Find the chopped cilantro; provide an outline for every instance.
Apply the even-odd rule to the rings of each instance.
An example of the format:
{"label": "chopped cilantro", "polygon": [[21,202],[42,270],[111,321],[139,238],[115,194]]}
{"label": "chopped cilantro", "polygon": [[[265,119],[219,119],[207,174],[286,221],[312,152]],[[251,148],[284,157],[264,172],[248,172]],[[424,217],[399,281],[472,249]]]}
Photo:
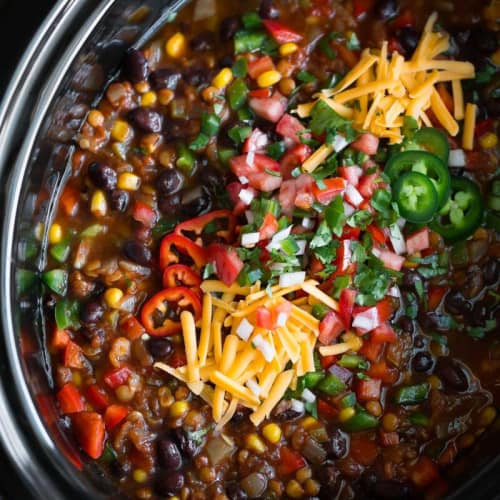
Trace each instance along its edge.
{"label": "chopped cilantro", "polygon": [[328,206],[325,211],[325,218],[330,228],[335,235],[339,237],[342,235],[345,222],[345,218],[343,201],[341,196],[337,195]]}

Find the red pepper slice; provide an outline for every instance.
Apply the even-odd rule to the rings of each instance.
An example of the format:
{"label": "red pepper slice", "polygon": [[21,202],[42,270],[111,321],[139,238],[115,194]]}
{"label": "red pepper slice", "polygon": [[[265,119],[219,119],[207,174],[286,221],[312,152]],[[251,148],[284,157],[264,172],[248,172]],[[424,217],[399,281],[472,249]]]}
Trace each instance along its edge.
{"label": "red pepper slice", "polygon": [[85,391],[85,395],[87,399],[92,405],[96,410],[101,410],[105,408],[109,405],[109,400],[108,396],[106,392],[103,388],[96,384],[91,384]]}
{"label": "red pepper slice", "polygon": [[104,415],[104,419],[105,425],[108,431],[110,431],[122,422],[128,415],[130,411],[127,407],[122,405],[114,404],[107,407]]}
{"label": "red pepper slice", "polygon": [[206,257],[203,248],[196,244],[188,238],[179,234],[172,233],[164,237],[160,246],[160,267],[162,271],[169,265],[179,263],[181,254],[190,258],[196,267],[200,268],[204,266],[206,262]]}
{"label": "red pepper slice", "polygon": [[306,462],[302,455],[296,451],[287,447],[283,446],[280,450],[280,457],[279,470],[282,475],[288,475],[294,473],[298,470],[306,465]]}
{"label": "red pepper slice", "polygon": [[125,384],[128,380],[131,374],[131,370],[126,366],[122,366],[124,367],[115,368],[107,372],[104,377],[104,381],[111,389],[115,389],[120,386]]}
{"label": "red pepper slice", "polygon": [[165,268],[162,279],[163,287],[166,288],[171,288],[180,286],[184,286],[190,288],[195,288],[199,287],[202,281],[200,275],[188,266],[181,264],[174,264]]}
{"label": "red pepper slice", "polygon": [[61,410],[62,414],[69,414],[76,413],[80,412],[84,410],[85,404],[84,400],[79,390],[72,382],[69,382],[61,388],[57,394],[57,399],[59,403]]}
{"label": "red pepper slice", "polygon": [[201,305],[200,300],[196,294],[188,288],[184,287],[174,287],[160,291],[146,302],[143,307],[141,313],[141,320],[146,330],[150,335],[157,336],[167,336],[175,334],[181,331],[182,328],[179,317],[182,310],[190,310],[193,314],[196,322],[201,316]]}
{"label": "red pepper slice", "polygon": [[224,209],[220,209],[188,220],[178,224],[174,230],[174,233],[194,240],[198,245],[204,245],[203,236],[215,236],[229,243],[233,242],[234,236],[234,231],[236,224],[236,218],[230,210]]}
{"label": "red pepper slice", "polygon": [[293,31],[289,28],[277,21],[267,19],[263,20],[263,24],[273,38],[280,44],[288,43],[292,42],[294,43],[298,42],[302,40],[302,35],[299,34]]}

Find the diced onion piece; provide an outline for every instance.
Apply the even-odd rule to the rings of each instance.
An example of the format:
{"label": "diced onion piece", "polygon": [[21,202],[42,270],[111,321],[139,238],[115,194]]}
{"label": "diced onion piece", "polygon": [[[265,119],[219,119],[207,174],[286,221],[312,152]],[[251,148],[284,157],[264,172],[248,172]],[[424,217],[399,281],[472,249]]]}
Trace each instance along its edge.
{"label": "diced onion piece", "polygon": [[250,205],[250,204],[253,200],[255,195],[253,190],[251,189],[242,189],[239,193],[239,197],[242,202],[246,205]]}
{"label": "diced onion piece", "polygon": [[246,212],[245,210],[245,215],[247,219],[248,224],[253,224],[254,220],[255,220],[255,216],[253,212],[251,210],[247,210]]}
{"label": "diced onion piece", "polygon": [[396,285],[395,285],[389,289],[386,295],[397,298],[401,298],[401,292],[398,286]]}
{"label": "diced onion piece", "polygon": [[280,276],[279,283],[279,287],[287,287],[303,283],[305,280],[306,275],[305,271],[299,271],[297,272],[293,272],[285,273]]}
{"label": "diced onion piece", "polygon": [[252,339],[253,346],[261,352],[264,358],[267,362],[271,362],[274,358],[276,353],[272,345],[267,341],[259,334]]}
{"label": "diced onion piece", "polygon": [[298,413],[302,413],[305,411],[305,407],[303,402],[299,400],[293,399],[291,401],[291,409],[294,411]]}
{"label": "diced onion piece", "polygon": [[238,178],[240,183],[244,185],[248,184],[249,182],[248,178],[244,176],[241,176]]}
{"label": "diced onion piece", "polygon": [[298,246],[298,251],[297,249],[296,255],[304,255],[307,245],[307,241],[305,240],[297,240],[296,242]]}
{"label": "diced onion piece", "polygon": [[353,206],[357,208],[364,200],[363,196],[362,196],[356,188],[356,187],[351,184],[347,184],[345,191],[345,196],[349,203],[353,205]]}
{"label": "diced onion piece", "polygon": [[463,149],[452,149],[454,150],[450,150],[448,163],[450,167],[465,167],[466,163],[466,158],[465,153]]}
{"label": "diced onion piece", "polygon": [[246,161],[249,166],[254,166],[255,155],[255,151],[250,151],[247,155]]}
{"label": "diced onion piece", "polygon": [[276,326],[279,327],[284,327],[287,322],[288,318],[288,314],[284,312],[280,312],[277,317],[276,322]]}
{"label": "diced onion piece", "polygon": [[274,234],[270,242],[267,246],[266,249],[268,250],[277,249],[281,248],[281,241],[285,240],[291,233],[293,226],[291,225],[281,230]]}
{"label": "diced onion piece", "polygon": [[246,233],[242,234],[241,238],[241,242],[242,246],[251,246],[255,245],[259,242],[260,238],[260,233],[258,232],[254,232],[250,233]]}
{"label": "diced onion piece", "polygon": [[307,388],[306,387],[303,391],[301,396],[303,400],[309,403],[313,403],[316,399],[316,397],[314,393]]}
{"label": "diced onion piece", "polygon": [[305,229],[313,229],[315,225],[315,221],[312,219],[308,217],[304,217],[301,224]]}
{"label": "diced onion piece", "polygon": [[254,327],[246,318],[243,318],[236,330],[236,334],[237,334],[239,338],[246,342],[249,338],[252,333],[253,333]]}
{"label": "diced onion piece", "polygon": [[344,201],[343,203],[344,207],[344,213],[346,217],[348,217],[352,215],[356,210],[353,206],[348,203]]}
{"label": "diced onion piece", "polygon": [[390,233],[389,237],[395,253],[399,255],[406,253],[406,245],[405,240],[399,227],[396,223],[390,225]]}
{"label": "diced onion piece", "polygon": [[360,313],[355,316],[352,325],[355,328],[359,328],[368,332],[379,326],[379,320],[378,311],[376,307],[372,307]]}
{"label": "diced onion piece", "polygon": [[332,145],[335,151],[335,152],[339,152],[346,148],[347,147],[349,143],[343,135],[339,134],[338,134],[334,137]]}

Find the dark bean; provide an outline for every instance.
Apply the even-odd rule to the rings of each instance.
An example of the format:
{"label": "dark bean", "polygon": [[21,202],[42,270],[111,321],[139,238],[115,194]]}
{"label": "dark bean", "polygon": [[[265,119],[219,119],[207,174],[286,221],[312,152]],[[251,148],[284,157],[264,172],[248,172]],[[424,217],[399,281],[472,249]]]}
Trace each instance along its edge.
{"label": "dark bean", "polygon": [[234,62],[235,61],[233,56],[231,55],[224,55],[218,62],[218,66],[220,69],[224,68],[229,67],[229,68],[233,66]]}
{"label": "dark bean", "polygon": [[342,480],[340,471],[333,465],[322,467],[319,470],[319,477],[322,486],[320,492],[320,498],[326,500],[330,500],[336,497],[342,485]]}
{"label": "dark bean", "polygon": [[110,468],[111,472],[116,478],[121,479],[126,478],[124,477],[128,476],[131,471],[131,466],[129,462],[127,462],[123,463],[118,460],[115,460],[111,463]]}
{"label": "dark bean", "polygon": [[102,318],[104,313],[104,309],[100,303],[96,301],[92,301],[83,305],[80,315],[82,322],[87,324],[92,323],[96,323]]}
{"label": "dark bean", "polygon": [[398,31],[397,35],[402,47],[405,51],[407,55],[412,55],[417,45],[420,38],[420,34],[417,31],[410,27],[403,27]]}
{"label": "dark bean", "polygon": [[260,4],[259,10],[258,12],[260,17],[264,19],[274,19],[278,17],[279,17],[279,12],[277,8],[275,8],[273,4],[273,0],[262,0]]}
{"label": "dark bean", "polygon": [[123,62],[123,70],[126,77],[130,79],[132,83],[136,83],[147,80],[148,75],[149,71],[148,63],[146,58],[142,52],[136,49],[132,48],[127,51],[125,58]]}
{"label": "dark bean", "polygon": [[125,212],[128,207],[130,197],[128,192],[120,189],[114,189],[110,194],[109,199],[111,208],[120,212]]}
{"label": "dark bean", "polygon": [[167,88],[173,91],[177,88],[178,84],[182,77],[181,73],[177,69],[171,68],[161,68],[151,73],[149,79],[150,84],[153,89],[158,90]]}
{"label": "dark bean", "polygon": [[155,359],[164,359],[169,357],[173,352],[173,348],[172,343],[169,339],[165,338],[157,337],[151,337],[147,343],[148,350]]}
{"label": "dark bean", "polygon": [[182,428],[177,428],[174,432],[175,439],[182,453],[186,458],[191,459],[198,453],[199,447],[195,440],[190,437]]}
{"label": "dark bean", "polygon": [[466,284],[464,290],[464,296],[467,298],[472,298],[479,294],[483,287],[484,283],[483,274],[479,266],[475,265],[469,268],[466,279]]}
{"label": "dark bean", "polygon": [[500,272],[500,265],[498,264],[498,260],[494,259],[495,258],[490,258],[485,264],[483,269],[483,273],[484,281],[486,285],[492,285],[498,281]]}
{"label": "dark bean", "polygon": [[399,11],[399,4],[397,0],[378,0],[375,5],[374,10],[376,16],[380,19],[385,21],[395,17]]}
{"label": "dark bean", "polygon": [[184,217],[188,218],[192,218],[203,214],[207,212],[211,209],[212,205],[212,199],[210,194],[207,189],[203,186],[202,191],[200,196],[182,205],[182,213]]}
{"label": "dark bean", "polygon": [[175,194],[167,197],[160,198],[158,201],[159,208],[162,213],[166,215],[176,215],[180,212],[182,208],[181,201],[181,196],[180,192]]}
{"label": "dark bean", "polygon": [[451,290],[446,296],[444,302],[445,309],[449,312],[453,314],[460,315],[467,313],[471,311],[471,305],[465,298],[460,291],[456,290]]}
{"label": "dark bean", "polygon": [[412,363],[413,367],[416,372],[426,372],[432,368],[433,362],[432,356],[429,353],[424,351],[425,352],[418,352],[413,359]]}
{"label": "dark bean", "polygon": [[216,169],[206,166],[201,170],[200,177],[200,183],[204,186],[206,186],[213,190],[220,188],[220,186],[225,184],[225,183],[222,177],[222,173]]}
{"label": "dark bean", "polygon": [[420,348],[424,347],[425,343],[425,340],[423,336],[421,335],[417,335],[414,339],[414,343],[413,343],[416,348]]}
{"label": "dark bean", "polygon": [[230,482],[226,487],[226,496],[227,496],[229,500],[246,500],[248,497],[246,493],[237,482]]}
{"label": "dark bean", "polygon": [[250,411],[249,409],[241,405],[239,405],[231,420],[231,423],[236,424],[238,424],[242,422],[247,418],[248,418]]}
{"label": "dark bean", "polygon": [[240,21],[239,17],[235,16],[231,16],[226,18],[221,22],[219,36],[222,41],[228,41],[233,39],[236,33],[240,27]]}
{"label": "dark bean", "polygon": [[273,417],[277,420],[284,422],[285,421],[293,420],[303,415],[303,413],[292,408],[292,404],[290,400],[286,400],[284,399],[274,408],[273,413]]}
{"label": "dark bean", "polygon": [[420,281],[421,281],[421,277],[420,276],[416,271],[411,270],[404,273],[402,283],[402,288],[409,291],[413,292],[417,291],[415,289],[415,284]]}
{"label": "dark bean", "polygon": [[410,489],[408,485],[394,480],[380,480],[375,483],[373,487],[372,491],[374,495],[377,499],[386,500],[401,500],[409,498],[410,494]]}
{"label": "dark bean", "polygon": [[364,490],[368,493],[372,492],[373,489],[378,480],[377,474],[372,470],[366,470],[362,475],[360,480],[361,486]]}
{"label": "dark bean", "polygon": [[116,188],[117,182],[117,175],[114,169],[107,165],[98,162],[94,162],[88,166],[88,175],[93,184],[97,187],[102,189],[106,191],[110,191]]}
{"label": "dark bean", "polygon": [[407,316],[401,316],[398,321],[398,325],[402,328],[402,330],[411,334],[413,333],[414,329],[414,324],[412,319]]}
{"label": "dark bean", "polygon": [[347,439],[343,432],[339,429],[335,429],[328,442],[327,451],[329,457],[337,459],[343,458],[347,453],[348,448]]}
{"label": "dark bean", "polygon": [[488,114],[491,118],[496,119],[500,116],[500,99],[491,97],[489,98],[488,98],[486,102],[486,106]]}
{"label": "dark bean", "polygon": [[176,169],[168,169],[163,171],[162,171],[156,180],[155,185],[158,191],[161,196],[168,196],[176,193],[182,189],[184,181],[184,178],[180,171]]}
{"label": "dark bean", "polygon": [[469,386],[468,378],[461,365],[455,360],[449,357],[439,357],[436,363],[435,372],[436,374],[447,388],[462,392],[467,390]]}
{"label": "dark bean", "polygon": [[491,310],[491,308],[487,306],[486,302],[480,301],[475,303],[470,317],[472,325],[477,326],[484,326],[489,317]]}
{"label": "dark bean", "polygon": [[161,131],[162,127],[162,118],[160,114],[153,110],[139,107],[129,112],[129,118],[132,124],[139,129],[144,132],[149,133],[157,133]]}
{"label": "dark bean", "polygon": [[496,50],[498,46],[497,38],[497,34],[483,27],[472,30],[469,39],[469,44],[474,47],[481,52],[486,55],[490,55]]}
{"label": "dark bean", "polygon": [[182,457],[180,452],[176,444],[171,439],[167,438],[162,438],[158,443],[158,457],[160,465],[164,467],[169,470],[179,470],[182,466]]}
{"label": "dark bean", "polygon": [[91,324],[80,328],[78,332],[82,339],[89,344],[94,347],[100,347],[104,343],[105,337],[105,332],[102,328],[98,328]]}
{"label": "dark bean", "polygon": [[184,71],[184,80],[190,85],[194,87],[198,87],[199,86],[207,83],[211,80],[212,74],[210,71],[205,68],[197,66],[192,66]]}
{"label": "dark bean", "polygon": [[156,491],[161,495],[172,495],[176,493],[182,489],[184,485],[185,481],[184,476],[181,472],[177,471],[167,472],[169,473],[162,473],[160,477],[156,480]]}
{"label": "dark bean", "polygon": [[150,250],[143,244],[135,240],[129,240],[124,243],[122,249],[123,253],[127,258],[136,263],[141,265],[146,266],[151,263],[152,258],[152,254]]}
{"label": "dark bean", "polygon": [[215,35],[212,31],[206,30],[200,33],[193,38],[190,42],[190,46],[192,50],[196,52],[213,50],[215,46]]}

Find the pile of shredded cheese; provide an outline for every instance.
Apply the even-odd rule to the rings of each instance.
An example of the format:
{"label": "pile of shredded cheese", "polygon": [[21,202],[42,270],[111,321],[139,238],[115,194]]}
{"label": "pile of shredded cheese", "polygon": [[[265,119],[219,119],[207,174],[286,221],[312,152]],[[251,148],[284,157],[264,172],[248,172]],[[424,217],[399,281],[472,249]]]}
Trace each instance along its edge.
{"label": "pile of shredded cheese", "polygon": [[[469,62],[441,59],[437,57],[449,49],[449,35],[433,31],[437,16],[434,12],[428,19],[421,38],[411,59],[407,61],[396,51],[388,59],[388,43],[384,42],[380,51],[365,49],[357,65],[350,70],[335,88],[322,90],[316,97],[326,103],[342,117],[353,120],[355,128],[370,132],[379,137],[389,139],[391,144],[400,143],[403,139],[402,129],[405,116],[413,117],[420,125],[433,126],[427,112],[431,109],[438,123],[452,136],[456,136],[460,130],[457,121],[464,119],[463,134],[463,149],[473,149],[476,108],[475,104],[469,104],[464,108],[463,94],[461,80],[475,77],[474,65]],[[304,171],[311,172],[334,151],[334,146],[322,145],[303,166]],[[453,96],[453,116],[448,109],[435,86],[441,82],[450,82]],[[296,111],[301,118],[309,117],[317,101],[299,105]]]}
{"label": "pile of shredded cheese", "polygon": [[[252,287],[228,286],[217,280],[207,280],[200,285],[204,293],[202,316],[199,326],[199,343],[193,315],[187,311],[181,312],[181,320],[187,364],[179,368],[174,368],[163,363],[155,363],[156,367],[186,383],[191,391],[201,397],[212,407],[213,417],[220,429],[232,418],[239,404],[251,409],[250,421],[257,426],[266,418],[282,398],[287,388],[295,386],[298,377],[315,370],[314,351],[319,331],[319,320],[311,315],[312,304],[319,302],[338,312],[338,303],[318,288],[318,283],[312,280],[287,287],[274,286],[270,290],[261,290],[259,283]],[[291,301],[291,313],[273,331],[256,326],[256,310],[260,307],[271,309],[288,300],[284,297],[299,290],[304,291],[307,296]],[[223,327],[230,331],[224,338]],[[344,351],[350,349],[350,344],[346,342]]]}

